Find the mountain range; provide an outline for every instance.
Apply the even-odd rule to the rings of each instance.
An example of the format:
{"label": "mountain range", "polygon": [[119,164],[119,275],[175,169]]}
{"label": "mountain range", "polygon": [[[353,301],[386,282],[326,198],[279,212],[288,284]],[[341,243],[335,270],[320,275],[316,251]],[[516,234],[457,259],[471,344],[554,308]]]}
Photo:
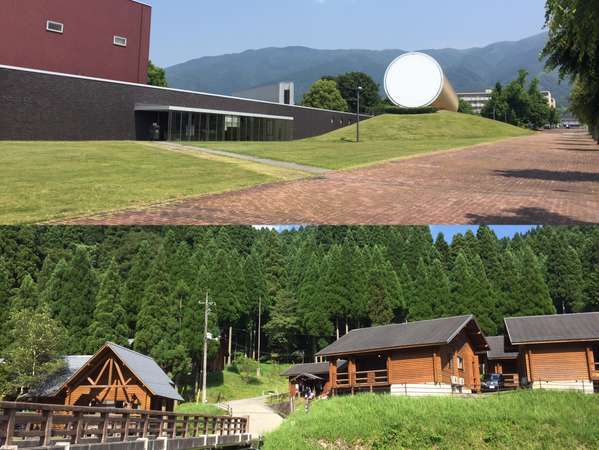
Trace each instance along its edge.
{"label": "mountain range", "polygon": [[[294,81],[296,86],[296,101],[300,100],[313,82],[326,75],[336,75],[351,71],[363,71],[372,76],[380,86],[383,95],[382,83],[385,71],[391,61],[406,51],[402,50],[322,50],[297,46],[281,48],[273,47],[218,56],[203,57],[166,68],[169,87],[227,95],[234,92],[281,81]],[[539,55],[547,40],[547,32],[518,41],[495,43],[487,46],[467,49],[429,49],[421,50],[437,59],[442,66],[448,78],[458,92],[476,91],[492,88],[497,81],[508,82],[516,77],[519,69],[524,68],[532,75],[540,78],[542,90],[550,90],[562,105],[567,104],[570,87],[567,81],[560,83],[557,72],[545,72],[543,62],[539,60]]]}

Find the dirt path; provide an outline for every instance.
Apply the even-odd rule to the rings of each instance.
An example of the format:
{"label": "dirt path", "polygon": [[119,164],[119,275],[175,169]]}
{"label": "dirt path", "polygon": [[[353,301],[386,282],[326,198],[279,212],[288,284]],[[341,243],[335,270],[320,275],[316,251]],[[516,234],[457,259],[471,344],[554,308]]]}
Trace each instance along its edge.
{"label": "dirt path", "polygon": [[82,224],[396,224],[554,224],[599,223],[599,146],[583,131],[541,132],[533,136],[393,162],[351,171],[331,172],[316,178],[260,186],[240,191],[202,197],[145,209],[127,211],[72,221]]}
{"label": "dirt path", "polygon": [[233,401],[229,403],[233,416],[250,416],[250,432],[254,438],[256,438],[267,433],[275,430],[283,421],[282,417],[266,406],[265,401],[266,397],[255,398]]}

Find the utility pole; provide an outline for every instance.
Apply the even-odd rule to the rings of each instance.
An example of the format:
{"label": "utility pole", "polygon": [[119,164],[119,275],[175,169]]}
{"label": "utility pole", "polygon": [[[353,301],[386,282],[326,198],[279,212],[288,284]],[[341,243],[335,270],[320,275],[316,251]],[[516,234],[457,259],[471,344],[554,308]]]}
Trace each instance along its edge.
{"label": "utility pole", "polygon": [[257,351],[258,366],[257,371],[257,377],[261,376],[260,366],[261,344],[261,297],[259,297],[258,319],[258,327],[257,346],[258,350]]}
{"label": "utility pole", "polygon": [[359,143],[360,141],[360,96],[361,92],[363,89],[360,85],[357,89],[357,130],[356,142]]}
{"label": "utility pole", "polygon": [[[209,297],[208,291],[207,290],[204,306],[205,304],[204,327],[204,332],[203,355],[203,360],[202,383],[202,403],[207,403],[207,364],[208,342],[208,321],[210,308]],[[199,303],[202,304],[201,300]]]}
{"label": "utility pole", "polygon": [[232,362],[232,341],[233,329],[231,325],[229,328],[228,348],[228,351],[227,366],[230,366]]}

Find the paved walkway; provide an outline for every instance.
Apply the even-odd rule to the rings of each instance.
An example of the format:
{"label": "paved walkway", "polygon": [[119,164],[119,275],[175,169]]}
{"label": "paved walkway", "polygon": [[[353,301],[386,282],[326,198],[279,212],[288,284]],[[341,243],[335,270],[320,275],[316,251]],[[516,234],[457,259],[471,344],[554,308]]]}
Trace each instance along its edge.
{"label": "paved walkway", "polygon": [[252,435],[255,438],[275,430],[283,422],[283,418],[277,414],[265,404],[266,397],[253,398],[228,402],[232,410],[232,415],[238,417],[249,416],[250,420],[249,425],[249,431]]}
{"label": "paved walkway", "polygon": [[446,152],[393,162],[351,171],[330,172],[317,178],[258,186],[240,191],[202,197],[140,210],[127,211],[74,221],[85,224],[373,224],[552,224],[599,223],[599,146],[581,131],[541,132],[533,136],[477,146],[469,149]]}
{"label": "paved walkway", "polygon": [[166,149],[192,151],[237,159],[254,162],[285,169],[296,170],[312,174],[321,175],[330,172],[330,170],[322,168],[289,162],[279,161],[270,159],[260,158],[249,155],[244,155],[221,150],[208,149],[189,145],[185,145],[169,142],[162,142],[157,144]]}

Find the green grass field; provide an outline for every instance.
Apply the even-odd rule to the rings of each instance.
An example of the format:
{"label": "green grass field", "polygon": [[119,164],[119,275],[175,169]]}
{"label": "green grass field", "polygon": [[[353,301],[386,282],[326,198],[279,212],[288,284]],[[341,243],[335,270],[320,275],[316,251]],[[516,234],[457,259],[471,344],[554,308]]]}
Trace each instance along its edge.
{"label": "green grass field", "polygon": [[203,147],[232,151],[238,153],[332,169],[345,169],[442,150],[457,148],[514,137],[530,135],[532,132],[495,121],[476,116],[445,112],[433,114],[413,115],[383,115],[361,122],[361,143],[355,143],[356,125],[347,127],[322,136],[303,140],[287,142],[203,142],[194,144]]}
{"label": "green grass field", "polygon": [[480,398],[406,398],[370,395],[339,398],[315,402],[309,414],[298,410],[276,431],[266,437],[265,450],[368,449],[421,449],[595,449],[599,448],[599,397],[573,393],[523,392]]}
{"label": "green grass field", "polygon": [[228,158],[210,157],[199,157],[195,154],[171,152],[147,144],[132,142],[0,142],[0,224],[35,223],[154,203],[204,194],[227,191],[272,181],[297,177],[293,172]]}
{"label": "green grass field", "polygon": [[190,403],[184,403],[177,406],[176,411],[180,413],[200,414],[204,415],[213,416],[222,416],[227,414],[227,411],[216,406],[212,404]]}
{"label": "green grass field", "polygon": [[263,363],[261,366],[261,377],[257,379],[253,377],[245,380],[237,373],[231,370],[226,370],[222,372],[209,375],[208,380],[208,401],[212,403],[223,402],[234,400],[258,397],[270,392],[283,393],[288,392],[288,383],[287,378],[280,376],[280,373],[287,369],[290,365],[281,365],[277,364]]}

